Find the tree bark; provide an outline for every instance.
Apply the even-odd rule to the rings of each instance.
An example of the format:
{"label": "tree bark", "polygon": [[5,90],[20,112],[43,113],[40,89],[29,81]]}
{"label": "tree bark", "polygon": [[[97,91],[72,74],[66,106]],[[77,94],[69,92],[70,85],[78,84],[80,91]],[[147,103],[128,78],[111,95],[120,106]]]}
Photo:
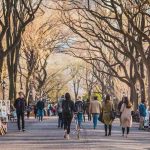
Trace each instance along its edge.
{"label": "tree bark", "polygon": [[150,69],[147,69],[147,74],[148,82],[147,93],[147,97],[149,105],[150,107]]}
{"label": "tree bark", "polygon": [[138,99],[135,87],[133,84],[130,88],[130,100],[132,103],[134,107],[134,111],[136,111],[138,108]]}
{"label": "tree bark", "polygon": [[3,62],[3,58],[0,54],[0,82],[2,79],[2,74]]}

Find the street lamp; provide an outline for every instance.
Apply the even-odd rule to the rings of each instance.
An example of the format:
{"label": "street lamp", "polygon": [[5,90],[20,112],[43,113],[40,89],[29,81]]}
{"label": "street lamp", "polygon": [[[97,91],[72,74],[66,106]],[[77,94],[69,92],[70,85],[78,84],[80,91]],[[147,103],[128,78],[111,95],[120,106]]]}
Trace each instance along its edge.
{"label": "street lamp", "polygon": [[5,94],[6,82],[3,80],[1,83],[2,87],[3,99],[4,101],[5,97]]}

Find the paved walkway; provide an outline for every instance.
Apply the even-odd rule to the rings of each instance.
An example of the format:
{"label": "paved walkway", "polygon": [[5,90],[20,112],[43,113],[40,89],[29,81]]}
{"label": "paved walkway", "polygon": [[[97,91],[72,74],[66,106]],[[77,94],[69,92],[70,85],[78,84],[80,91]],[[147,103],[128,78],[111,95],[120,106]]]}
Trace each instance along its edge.
{"label": "paved walkway", "polygon": [[16,123],[9,123],[9,131],[7,135],[2,137],[0,137],[0,150],[55,150],[150,150],[150,132],[138,131],[137,128],[137,124],[134,124],[134,128],[132,128],[131,133],[128,139],[124,138],[121,136],[121,132],[118,121],[115,121],[113,128],[112,135],[111,137],[105,137],[104,134],[103,125],[99,124],[97,129],[95,130],[92,129],[92,122],[87,122],[83,124],[83,128],[84,128],[81,133],[81,139],[79,140],[77,139],[75,131],[75,126],[73,122],[72,127],[71,138],[72,139],[68,140],[63,139],[63,130],[57,128],[57,121],[56,117],[51,117],[50,119],[46,119],[42,122],[38,122],[37,120],[31,119],[26,121],[26,127],[27,131],[23,133],[24,132],[18,132],[16,127]]}

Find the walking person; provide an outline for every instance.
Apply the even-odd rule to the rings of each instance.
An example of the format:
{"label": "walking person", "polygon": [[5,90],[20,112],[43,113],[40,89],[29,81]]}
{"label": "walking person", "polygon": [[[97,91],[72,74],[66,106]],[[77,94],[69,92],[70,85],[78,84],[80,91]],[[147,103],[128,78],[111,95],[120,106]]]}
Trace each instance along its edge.
{"label": "walking person", "polygon": [[34,112],[35,120],[37,117],[37,108],[35,104],[34,106]]}
{"label": "walking person", "polygon": [[88,121],[91,121],[91,115],[89,111],[90,101],[91,100],[87,99],[86,106],[86,112],[88,116]]}
{"label": "walking person", "polygon": [[124,103],[124,100],[125,96],[123,96],[122,99],[118,104],[118,110],[120,114],[119,114],[121,117],[121,112],[120,112],[122,104]]}
{"label": "walking person", "polygon": [[129,102],[128,97],[124,97],[124,102],[121,107],[121,111],[120,109],[121,113],[121,120],[122,132],[122,136],[124,136],[125,130],[126,128],[126,139],[130,131],[130,127],[132,127],[132,105],[130,101]]}
{"label": "walking person", "polygon": [[80,95],[75,103],[75,114],[77,115],[76,119],[77,117],[77,137],[80,138],[80,131],[83,120],[83,117],[84,113],[83,115],[84,111],[84,105],[83,100],[82,102]]}
{"label": "walking person", "polygon": [[83,119],[84,123],[86,119],[86,103],[84,99],[83,101]]}
{"label": "walking person", "polygon": [[146,115],[144,121],[144,129],[148,129],[149,125],[149,115],[150,117],[149,112],[149,108],[148,101],[145,101],[146,113]]}
{"label": "walking person", "polygon": [[28,108],[26,109],[27,113],[27,117],[29,120],[30,116],[30,113],[32,110],[31,106],[30,105],[26,107]]}
{"label": "walking person", "polygon": [[20,121],[21,123],[22,121],[22,130],[24,133],[25,129],[25,125],[24,114],[26,103],[24,96],[24,93],[23,92],[19,92],[19,98],[16,99],[14,105],[15,109],[16,107],[17,120],[18,130],[21,131]]}
{"label": "walking person", "polygon": [[65,134],[64,132],[64,138],[69,139],[70,130],[70,126],[72,121],[74,110],[74,103],[71,99],[71,97],[69,93],[66,93],[65,95],[65,99],[62,104],[62,111],[64,122],[64,130]]}
{"label": "walking person", "polygon": [[57,106],[58,118],[58,128],[61,128],[59,127],[63,128],[64,120],[63,122],[62,108],[62,104],[64,100],[64,95],[62,95],[58,102]]}
{"label": "walking person", "polygon": [[122,105],[124,102],[125,95],[124,97],[123,95],[122,99],[118,104],[118,113],[120,120],[120,126],[121,124],[121,112],[122,114],[121,109]]}
{"label": "walking person", "polygon": [[36,106],[37,108],[39,120],[41,123],[43,121],[44,107],[44,103],[40,97],[38,97],[39,99],[39,101],[38,101]]}
{"label": "walking person", "polygon": [[[112,111],[114,111],[114,108],[113,103],[110,99],[110,95],[106,95],[106,99],[104,101],[102,105],[103,118],[105,131],[105,136],[111,136],[112,125],[113,119],[111,116]],[[107,130],[109,129],[109,131],[107,134]]]}
{"label": "walking person", "polygon": [[51,103],[49,103],[47,109],[47,113],[49,117],[51,114]]}
{"label": "walking person", "polygon": [[144,99],[139,106],[139,111],[140,119],[139,130],[143,130],[144,128],[144,120],[146,116],[146,102]]}
{"label": "walking person", "polygon": [[99,101],[98,100],[97,96],[94,96],[94,100],[92,101],[91,102],[89,108],[89,113],[92,114],[93,120],[93,128],[96,129],[99,115],[100,115],[101,111],[101,105]]}

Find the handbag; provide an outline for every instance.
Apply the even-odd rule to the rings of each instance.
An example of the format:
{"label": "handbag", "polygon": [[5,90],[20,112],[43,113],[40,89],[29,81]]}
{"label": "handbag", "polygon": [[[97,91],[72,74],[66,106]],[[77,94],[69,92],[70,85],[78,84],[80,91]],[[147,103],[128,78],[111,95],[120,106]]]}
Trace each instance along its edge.
{"label": "handbag", "polygon": [[113,121],[115,119],[116,115],[116,114],[113,108],[113,104],[112,106],[112,109],[110,113],[110,117]]}
{"label": "handbag", "polygon": [[103,111],[102,111],[99,116],[98,119],[100,122],[104,123],[103,116]]}

